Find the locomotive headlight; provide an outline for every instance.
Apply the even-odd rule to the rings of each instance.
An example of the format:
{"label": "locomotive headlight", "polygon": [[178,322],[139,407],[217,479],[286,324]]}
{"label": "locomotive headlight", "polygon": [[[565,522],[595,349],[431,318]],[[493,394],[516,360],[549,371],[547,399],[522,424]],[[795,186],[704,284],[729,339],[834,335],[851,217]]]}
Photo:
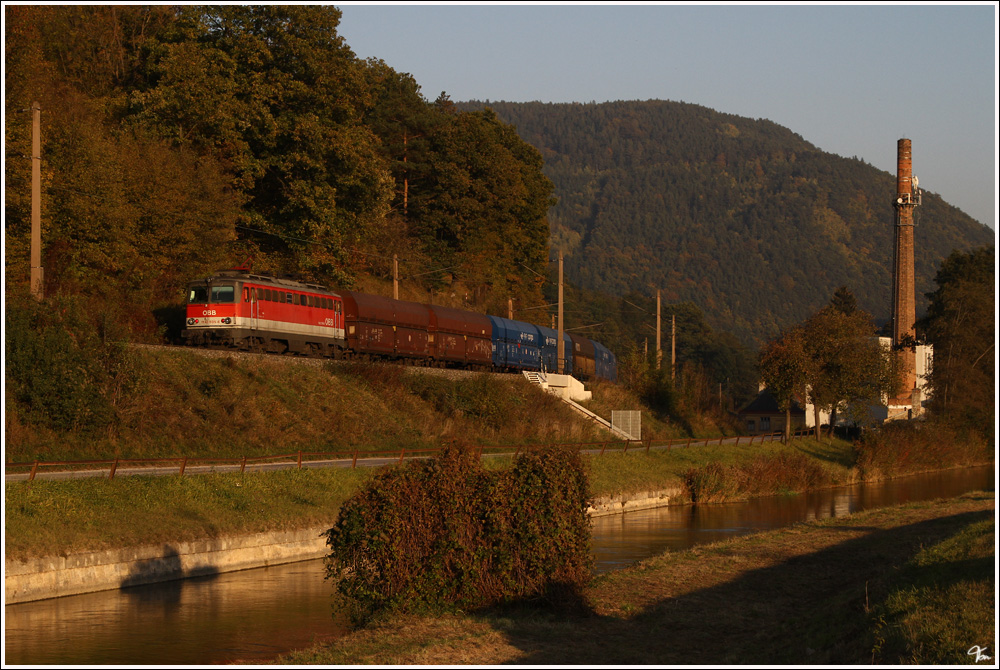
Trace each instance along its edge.
{"label": "locomotive headlight", "polygon": [[190,325],[194,325],[196,322],[197,321],[193,318],[188,318],[187,320],[187,324]]}
{"label": "locomotive headlight", "polygon": [[222,323],[227,325],[231,323],[231,319],[228,317],[226,317],[222,319]]}

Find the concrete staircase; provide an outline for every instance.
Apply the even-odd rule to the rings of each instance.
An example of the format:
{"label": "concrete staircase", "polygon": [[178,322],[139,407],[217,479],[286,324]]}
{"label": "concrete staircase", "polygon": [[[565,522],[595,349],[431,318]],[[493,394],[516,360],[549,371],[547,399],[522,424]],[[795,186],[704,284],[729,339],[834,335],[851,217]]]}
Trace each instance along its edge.
{"label": "concrete staircase", "polygon": [[580,381],[569,375],[548,374],[535,371],[523,371],[524,377],[531,383],[537,385],[545,391],[557,396],[574,410],[590,419],[610,432],[616,437],[627,440],[634,440],[639,439],[612,425],[610,421],[603,418],[579,404],[579,401],[586,401],[591,399],[593,393],[585,390],[583,385]]}

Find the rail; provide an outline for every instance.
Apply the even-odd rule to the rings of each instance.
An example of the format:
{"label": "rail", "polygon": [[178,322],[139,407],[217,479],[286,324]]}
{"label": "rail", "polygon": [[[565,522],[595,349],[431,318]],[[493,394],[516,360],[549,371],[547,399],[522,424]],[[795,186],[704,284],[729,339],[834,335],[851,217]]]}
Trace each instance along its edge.
{"label": "rail", "polygon": [[[176,474],[181,476],[214,472],[242,472],[293,468],[328,467],[373,467],[430,457],[440,451],[441,447],[429,449],[401,449],[389,451],[365,451],[358,449],[330,452],[299,451],[276,455],[228,458],[211,457],[123,458],[88,460],[39,461],[5,463],[5,478],[10,481],[61,478],[106,477],[110,480],[118,476],[142,475],[149,476]],[[635,440],[631,439],[590,442],[519,445],[481,445],[473,447],[480,457],[517,456],[525,452],[558,447],[572,447],[583,453],[598,456],[613,453],[631,453],[725,444],[753,446],[755,440],[759,443],[781,439],[782,433],[710,438],[677,438],[666,440]],[[811,428],[793,432],[793,437],[812,435]],[[53,467],[68,468],[52,472]]]}

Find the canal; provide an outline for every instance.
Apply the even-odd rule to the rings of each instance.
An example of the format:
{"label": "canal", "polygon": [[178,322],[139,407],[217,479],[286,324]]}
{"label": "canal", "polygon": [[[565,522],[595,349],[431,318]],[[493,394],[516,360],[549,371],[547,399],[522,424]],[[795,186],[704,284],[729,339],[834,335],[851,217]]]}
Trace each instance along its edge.
{"label": "canal", "polygon": [[[316,560],[202,578],[5,606],[4,662],[8,665],[170,665],[263,662],[285,652],[335,638],[347,630],[346,616],[334,610],[332,586],[325,581],[322,561]],[[809,520],[836,517],[881,506],[959,495],[969,490],[995,490],[995,467],[990,466],[912,476],[886,482],[828,489],[807,494],[760,499],[742,503],[668,507],[594,519],[593,548],[597,572],[608,572],[660,553]]]}

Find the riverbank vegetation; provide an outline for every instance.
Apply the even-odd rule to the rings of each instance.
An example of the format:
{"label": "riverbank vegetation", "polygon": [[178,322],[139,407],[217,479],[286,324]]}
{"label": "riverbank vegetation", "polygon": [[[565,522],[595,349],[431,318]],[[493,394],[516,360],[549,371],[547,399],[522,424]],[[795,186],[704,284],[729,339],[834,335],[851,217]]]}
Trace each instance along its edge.
{"label": "riverbank vegetation", "polygon": [[440,616],[402,615],[385,619],[332,643],[285,655],[279,663],[330,665],[479,665],[512,664],[538,665],[845,664],[975,663],[969,648],[979,646],[988,656],[994,653],[994,493],[972,493],[953,499],[908,504],[792,526],[651,558],[632,567],[597,577],[583,590],[576,614],[527,605]]}

